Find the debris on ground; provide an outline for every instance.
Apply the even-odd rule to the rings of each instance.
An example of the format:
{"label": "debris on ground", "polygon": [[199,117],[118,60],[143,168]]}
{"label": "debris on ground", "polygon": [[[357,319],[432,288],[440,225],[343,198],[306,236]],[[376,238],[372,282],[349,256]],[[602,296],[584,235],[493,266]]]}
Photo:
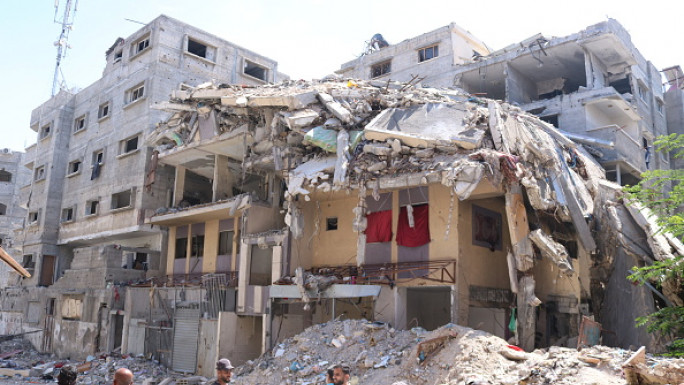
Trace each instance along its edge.
{"label": "debris on ground", "polygon": [[[234,378],[237,384],[261,385],[270,384],[324,384],[326,369],[338,364],[350,366],[352,375],[352,384],[397,385],[447,384],[452,385],[483,384],[596,384],[600,385],[627,384],[623,372],[623,364],[634,352],[627,350],[598,346],[589,347],[581,350],[556,346],[527,353],[500,338],[485,332],[451,324],[429,332],[421,328],[409,330],[396,330],[387,324],[360,320],[345,320],[316,325],[276,346],[273,351],[236,369]],[[666,372],[684,369],[684,360],[649,357],[647,366]]]}

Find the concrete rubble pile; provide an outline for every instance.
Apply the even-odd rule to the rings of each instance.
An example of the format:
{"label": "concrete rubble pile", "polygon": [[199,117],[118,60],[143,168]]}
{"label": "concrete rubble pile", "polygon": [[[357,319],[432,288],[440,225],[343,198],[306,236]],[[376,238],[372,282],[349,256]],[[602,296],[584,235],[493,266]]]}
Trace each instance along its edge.
{"label": "concrete rubble pile", "polygon": [[[484,332],[450,324],[430,332],[417,328],[399,331],[385,324],[358,320],[345,320],[312,326],[300,334],[283,342],[267,354],[238,368],[234,377],[237,384],[324,384],[326,369],[337,364],[349,366],[353,375],[352,384],[447,384],[451,385],[484,384],[626,384],[622,367],[634,352],[600,346],[585,348],[581,350],[557,347],[536,350],[530,353],[522,352],[502,339]],[[648,357],[646,364],[656,372],[684,373],[684,360]]]}
{"label": "concrete rubble pile", "polygon": [[[67,359],[56,359],[53,355],[36,352],[29,340],[19,339],[14,339],[0,343],[0,375],[0,384],[50,383],[54,383],[61,367],[70,365],[78,370],[78,384],[85,385],[103,385],[112,383],[114,371],[119,368],[124,367],[128,368],[134,373],[137,383],[143,384],[150,383],[158,384],[159,382],[168,378],[165,383],[169,384],[188,377],[180,373],[173,372],[153,361],[147,360],[142,357],[122,356],[116,353],[93,356],[88,356],[85,361],[75,361]],[[197,377],[197,382],[207,379]]]}

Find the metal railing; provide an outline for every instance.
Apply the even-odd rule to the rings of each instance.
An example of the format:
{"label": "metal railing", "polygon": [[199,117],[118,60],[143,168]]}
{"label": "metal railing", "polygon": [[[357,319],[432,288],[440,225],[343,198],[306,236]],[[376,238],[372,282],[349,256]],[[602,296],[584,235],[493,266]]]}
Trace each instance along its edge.
{"label": "metal railing", "polygon": [[225,275],[226,278],[225,283],[226,287],[236,287],[238,279],[238,271],[219,271],[211,273],[174,274],[158,277],[151,278],[145,285],[135,285],[138,286],[149,286],[153,284],[157,286],[199,286],[203,284],[203,277],[209,275]]}
{"label": "metal railing", "polygon": [[429,261],[401,262],[374,264],[366,264],[359,266],[352,265],[334,266],[319,266],[311,268],[309,271],[315,274],[334,276],[338,277],[342,283],[363,284],[387,284],[391,286],[399,282],[417,279],[423,279],[436,282],[456,284],[456,260],[431,260]]}

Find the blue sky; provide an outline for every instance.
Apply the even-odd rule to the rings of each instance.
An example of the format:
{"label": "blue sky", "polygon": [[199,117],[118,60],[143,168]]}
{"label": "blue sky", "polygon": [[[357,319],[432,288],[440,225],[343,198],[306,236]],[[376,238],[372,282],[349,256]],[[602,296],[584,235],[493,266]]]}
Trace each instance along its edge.
{"label": "blue sky", "polygon": [[[319,78],[338,69],[342,63],[354,59],[363,49],[365,40],[379,32],[392,44],[454,22],[495,49],[520,41],[539,32],[548,37],[568,35],[610,17],[617,19],[630,32],[633,42],[645,57],[660,69],[677,64],[684,65],[684,52],[682,48],[684,1],[640,2],[638,10],[634,2],[585,0],[565,1],[500,0],[482,1],[442,0],[404,1],[345,0],[341,1],[317,0],[206,0],[199,2],[184,0],[80,0],[69,42],[71,48],[61,67],[68,87],[84,88],[98,79],[104,67],[104,52],[119,36],[126,37],[142,26],[126,19],[146,23],[163,13],[279,61],[279,70],[295,78]],[[55,42],[60,34],[60,26],[54,23],[54,0],[4,1],[0,22],[0,31],[5,38],[0,63],[3,90],[0,94],[0,111],[4,119],[0,127],[0,148],[19,150],[35,142],[36,134],[28,128],[31,110],[50,98],[56,54]]]}

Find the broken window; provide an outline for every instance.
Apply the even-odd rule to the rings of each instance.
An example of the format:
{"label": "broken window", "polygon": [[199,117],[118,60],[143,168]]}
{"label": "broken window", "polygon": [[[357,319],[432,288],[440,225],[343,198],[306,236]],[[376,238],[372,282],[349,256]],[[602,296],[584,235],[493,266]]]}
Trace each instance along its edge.
{"label": "broken window", "polygon": [[267,81],[267,75],[268,69],[262,66],[248,60],[245,60],[244,68],[243,70],[244,74],[245,74],[263,81]]}
{"label": "broken window", "polygon": [[102,149],[101,149],[93,152],[92,159],[92,164],[93,166],[97,165],[101,165],[105,162],[103,162],[104,158],[103,156],[104,154]]}
{"label": "broken window", "polygon": [[121,60],[123,55],[123,51],[121,50],[117,50],[119,51],[115,52],[114,61],[115,63]]}
{"label": "broken window", "polygon": [[39,215],[40,211],[32,211],[34,212],[29,212],[28,216],[28,220],[29,224],[34,224],[38,223],[39,219]]}
{"label": "broken window", "polygon": [[613,87],[618,93],[623,94],[629,93],[630,94],[632,93],[631,86],[629,79],[625,77],[625,78],[615,80],[610,82],[609,86]]}
{"label": "broken window", "polygon": [[554,115],[540,116],[540,120],[544,121],[554,126],[555,127],[560,127],[558,126],[559,120],[559,115],[557,114]]}
{"label": "broken window", "polygon": [[336,217],[328,217],[330,218],[326,218],[326,231],[333,231],[338,229],[338,218]]}
{"label": "broken window", "polygon": [[438,49],[438,45],[433,45],[435,46],[426,47],[418,50],[419,56],[419,62],[423,62],[429,60],[433,58],[438,57],[439,54]]}
{"label": "broken window", "polygon": [[22,266],[27,269],[31,269],[35,268],[35,262],[32,254],[25,254],[27,255],[23,255]]}
{"label": "broken window", "polygon": [[136,252],[135,254],[135,258],[132,265],[132,269],[138,270],[142,270],[147,271],[148,269],[148,257],[147,253]]}
{"label": "broken window", "polygon": [[74,126],[74,132],[78,132],[83,130],[84,128],[85,130],[86,123],[86,119],[85,115],[83,115],[75,119]]}
{"label": "broken window", "polygon": [[7,211],[7,206],[5,204],[1,203],[0,204],[0,215],[6,215]]}
{"label": "broken window", "polygon": [[110,103],[108,102],[101,104],[98,109],[98,119],[102,119],[109,116]]}
{"label": "broken window", "polygon": [[375,78],[389,73],[391,72],[391,60],[387,60],[389,61],[382,62],[371,66],[371,78]]}
{"label": "broken window", "polygon": [[92,201],[87,201],[85,207],[85,214],[86,216],[95,215],[98,213],[99,201],[97,200],[90,200]]}
{"label": "broken window", "polygon": [[125,98],[125,104],[129,104],[138,100],[142,99],[144,96],[144,84],[141,83],[133,87],[126,91]]}
{"label": "broken window", "polygon": [[218,255],[232,255],[233,241],[234,235],[234,231],[219,231],[219,236]]}
{"label": "broken window", "polygon": [[71,162],[70,162],[68,166],[68,174],[74,174],[80,172],[81,166],[81,162],[80,160],[76,160]]}
{"label": "broken window", "polygon": [[12,174],[9,172],[4,170],[0,170],[0,182],[11,182],[12,178]]}
{"label": "broken window", "polygon": [[182,238],[178,238],[176,239],[175,250],[175,259],[183,259],[187,257],[187,248],[188,240],[187,236]]}
{"label": "broken window", "polygon": [[150,40],[149,35],[148,35],[134,42],[131,46],[131,56],[137,55],[138,54],[149,48],[150,44]]}
{"label": "broken window", "polygon": [[62,209],[61,218],[60,222],[64,223],[65,222],[70,222],[74,220],[74,208],[72,207],[68,207],[70,208],[66,208]]}
{"label": "broken window", "polygon": [[133,199],[133,189],[129,190],[126,190],[118,193],[112,194],[111,205],[112,210],[116,209],[132,207]]}
{"label": "broken window", "polygon": [[41,167],[37,167],[34,172],[34,181],[37,181],[44,180],[46,175],[45,174],[45,166],[39,166]]}
{"label": "broken window", "polygon": [[49,136],[51,132],[51,125],[50,124],[43,126],[40,130],[39,135],[39,139],[43,139]]}
{"label": "broken window", "polygon": [[137,134],[136,136],[131,138],[125,139],[120,142],[120,149],[119,153],[121,154],[125,154],[130,153],[138,149],[139,136]]}
{"label": "broken window", "polygon": [[194,55],[213,61],[215,57],[216,48],[200,42],[194,39],[188,38],[187,41],[187,52]]}
{"label": "broken window", "polygon": [[502,218],[501,213],[495,212],[479,206],[473,205],[472,208],[472,244],[488,248],[492,251],[498,250],[502,250]]}

